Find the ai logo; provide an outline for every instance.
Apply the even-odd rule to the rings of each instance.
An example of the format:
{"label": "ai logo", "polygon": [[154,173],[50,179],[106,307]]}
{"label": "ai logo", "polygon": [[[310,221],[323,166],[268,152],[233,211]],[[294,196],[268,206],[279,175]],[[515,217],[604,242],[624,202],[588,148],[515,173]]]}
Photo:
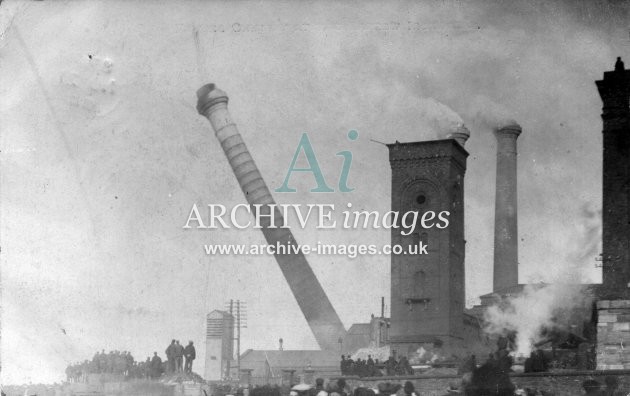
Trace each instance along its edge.
{"label": "ai logo", "polygon": [[[275,189],[275,192],[296,192],[297,190],[288,186],[289,181],[293,172],[311,172],[318,187],[309,190],[312,192],[334,192],[335,190],[329,187],[326,182],[318,163],[316,155],[308,137],[307,133],[303,133],[294,155],[293,159],[287,172],[283,185],[279,188]],[[340,151],[335,155],[343,157],[343,163],[338,183],[338,188],[340,192],[351,192],[355,188],[349,188],[347,184],[348,177],[352,161],[352,153],[349,151]],[[302,151],[303,151],[309,166],[308,168],[296,168],[296,164],[298,157]],[[348,139],[351,141],[358,139],[359,133],[355,130],[350,130],[347,135]]]}

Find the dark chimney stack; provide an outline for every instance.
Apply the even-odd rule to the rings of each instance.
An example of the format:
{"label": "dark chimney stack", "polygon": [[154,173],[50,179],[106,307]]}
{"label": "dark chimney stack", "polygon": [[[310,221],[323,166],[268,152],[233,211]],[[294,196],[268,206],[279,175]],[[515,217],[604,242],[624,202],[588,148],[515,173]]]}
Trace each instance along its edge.
{"label": "dark chimney stack", "polygon": [[596,83],[603,105],[602,117],[603,123],[603,176],[602,229],[602,263],[603,285],[602,290],[606,299],[630,298],[630,134],[630,70],[626,70],[621,58],[617,58],[614,69],[604,73],[604,78]]}

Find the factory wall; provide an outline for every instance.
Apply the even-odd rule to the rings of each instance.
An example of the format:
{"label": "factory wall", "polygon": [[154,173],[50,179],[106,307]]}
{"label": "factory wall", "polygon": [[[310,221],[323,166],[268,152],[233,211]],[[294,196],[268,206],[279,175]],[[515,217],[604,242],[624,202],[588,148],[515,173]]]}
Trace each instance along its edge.
{"label": "factory wall", "polygon": [[598,318],[597,331],[597,368],[603,370],[630,369],[630,351],[627,347],[630,343],[630,300],[597,301]]}

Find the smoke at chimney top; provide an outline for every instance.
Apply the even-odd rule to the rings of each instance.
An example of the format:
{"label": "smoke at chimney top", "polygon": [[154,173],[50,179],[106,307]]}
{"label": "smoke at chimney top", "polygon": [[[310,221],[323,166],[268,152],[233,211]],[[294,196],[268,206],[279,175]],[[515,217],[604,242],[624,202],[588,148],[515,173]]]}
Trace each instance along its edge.
{"label": "smoke at chimney top", "polygon": [[445,137],[456,140],[463,148],[466,142],[470,136],[470,132],[466,126],[462,122],[454,127],[452,131]]}

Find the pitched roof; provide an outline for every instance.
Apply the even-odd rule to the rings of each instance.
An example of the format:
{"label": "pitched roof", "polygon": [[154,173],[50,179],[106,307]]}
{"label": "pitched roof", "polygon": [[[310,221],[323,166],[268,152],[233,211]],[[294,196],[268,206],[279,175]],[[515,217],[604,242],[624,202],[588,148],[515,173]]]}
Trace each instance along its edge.
{"label": "pitched roof", "polygon": [[365,334],[369,335],[371,332],[371,324],[369,323],[355,323],[348,329],[347,334]]}

